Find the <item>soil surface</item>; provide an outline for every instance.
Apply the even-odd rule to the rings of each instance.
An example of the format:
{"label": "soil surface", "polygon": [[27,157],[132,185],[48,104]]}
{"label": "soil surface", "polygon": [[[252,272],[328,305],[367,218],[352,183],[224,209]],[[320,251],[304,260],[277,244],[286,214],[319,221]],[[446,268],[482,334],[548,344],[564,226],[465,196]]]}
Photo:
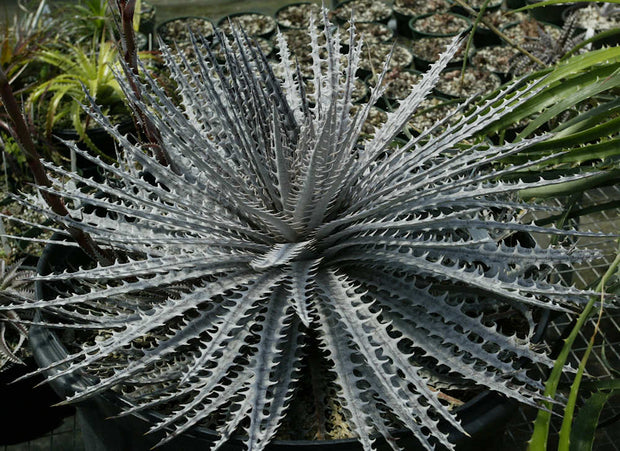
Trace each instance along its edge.
{"label": "soil surface", "polygon": [[293,4],[285,7],[277,12],[275,17],[277,22],[281,27],[296,28],[305,28],[309,26],[310,18],[314,15],[316,20],[318,20],[320,11],[319,5],[312,3],[301,3],[299,4]]}
{"label": "soil surface", "polygon": [[455,35],[469,28],[471,25],[465,18],[449,13],[440,13],[438,14],[432,14],[413,21],[412,26],[417,32],[426,34],[443,36],[448,35]]}
{"label": "soil surface", "polygon": [[334,14],[340,21],[349,21],[353,11],[357,22],[374,22],[387,20],[392,13],[392,9],[390,5],[379,0],[351,0],[340,5],[334,10]]}
{"label": "soil surface", "polygon": [[485,70],[474,68],[466,68],[463,78],[461,75],[461,70],[451,70],[442,73],[439,81],[436,86],[436,90],[441,93],[454,97],[465,98],[473,95],[489,93],[498,88],[501,84],[499,77]]}

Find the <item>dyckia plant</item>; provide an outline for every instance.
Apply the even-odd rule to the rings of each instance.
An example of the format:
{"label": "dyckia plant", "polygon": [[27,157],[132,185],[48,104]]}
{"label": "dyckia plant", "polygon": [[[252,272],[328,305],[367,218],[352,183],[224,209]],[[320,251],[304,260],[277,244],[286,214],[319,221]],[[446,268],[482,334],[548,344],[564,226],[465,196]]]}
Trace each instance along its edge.
{"label": "dyckia plant", "polygon": [[[0,311],[0,371],[6,370],[14,364],[23,364],[20,354],[25,344],[28,333],[27,327],[20,323],[18,314],[14,311],[9,309],[9,310]],[[20,269],[23,261],[16,262],[12,264],[8,265],[4,260],[0,260],[0,305],[14,304],[18,301],[34,300],[34,293],[32,289],[32,282],[28,279],[34,276],[34,272],[29,270]]]}
{"label": "dyckia plant", "polygon": [[[515,232],[572,233],[519,222],[522,212],[539,208],[516,201],[520,189],[554,183],[546,180],[502,182],[501,177],[523,167],[501,167],[496,162],[521,151],[542,137],[494,147],[486,142],[456,147],[502,115],[536,94],[537,84],[508,87],[483,104],[466,107],[401,145],[393,143],[415,110],[432,89],[444,67],[463,41],[456,39],[370,139],[361,135],[362,125],[383,88],[375,88],[368,103],[352,115],[351,93],[362,51],[352,32],[345,59],[339,55],[344,44],[328,23],[321,29],[310,25],[314,92],[307,95],[283,37],[278,38],[282,79],[276,78],[266,58],[239,32],[232,47],[224,41],[226,64],[219,64],[206,44],[197,39],[194,60],[163,48],[167,66],[178,86],[178,99],[171,99],[149,75],[132,80],[142,89],[139,97],[124,83],[127,94],[158,131],[169,165],[151,156],[151,147],[123,137],[93,105],[91,116],[117,138],[119,163],[110,165],[90,156],[109,177],[98,183],[47,163],[48,170],[57,175],[51,187],[38,187],[63,198],[71,215],[48,214],[62,225],[88,233],[108,257],[106,263],[38,278],[53,284],[69,280],[79,289],[50,299],[9,306],[14,309],[45,308],[47,321],[59,327],[102,330],[99,335],[46,369],[49,381],[70,373],[98,374],[98,381],[68,398],[76,402],[113,389],[128,401],[121,415],[157,409],[165,415],[150,431],[166,431],[162,444],[198,424],[210,425],[218,432],[216,447],[238,434],[249,450],[263,449],[274,437],[315,361],[322,361],[348,429],[369,451],[380,435],[396,450],[393,429],[409,429],[425,448],[454,446],[438,425],[441,420],[462,431],[460,423],[441,398],[441,388],[462,380],[534,406],[543,398],[542,384],[525,373],[523,362],[552,366],[550,358],[532,349],[534,308],[570,310],[582,304],[585,293],[544,279],[548,269],[593,257],[589,251],[520,246],[505,238]],[[494,319],[508,312],[518,317],[519,329]],[[40,199],[32,198],[34,208],[47,209]]]}

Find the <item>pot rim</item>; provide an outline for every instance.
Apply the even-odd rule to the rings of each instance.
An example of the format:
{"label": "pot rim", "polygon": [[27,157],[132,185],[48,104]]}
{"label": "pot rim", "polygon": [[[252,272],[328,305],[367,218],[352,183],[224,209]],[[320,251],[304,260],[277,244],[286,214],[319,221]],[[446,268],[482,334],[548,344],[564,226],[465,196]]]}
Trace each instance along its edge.
{"label": "pot rim", "polygon": [[[408,25],[412,33],[422,38],[426,37],[430,38],[443,37],[451,37],[466,33],[470,31],[473,25],[471,20],[467,17],[461,14],[456,13],[454,12],[449,11],[445,12],[439,12],[437,13],[433,12],[419,15],[413,17],[409,20]],[[462,30],[452,33],[436,33],[423,31],[419,30],[414,27],[414,23],[419,20],[433,15],[437,15],[439,14],[445,14],[455,16],[462,19],[466,22],[468,26]]]}
{"label": "pot rim", "polygon": [[276,10],[273,16],[276,22],[277,26],[283,29],[306,30],[308,26],[295,26],[283,25],[278,18],[278,14],[291,7],[305,5],[315,5],[320,8],[318,4],[311,1],[299,1],[282,6]]}
{"label": "pot rim", "polygon": [[273,25],[272,29],[260,32],[249,36],[256,37],[261,37],[266,38],[274,34],[278,27],[278,23],[274,16],[269,15],[261,12],[255,11],[242,11],[229,14],[222,17],[216,22],[214,22],[215,27],[221,31],[221,26],[227,21],[236,17],[247,15],[254,15],[261,16],[267,19],[271,20],[271,24]]}
{"label": "pot rim", "polygon": [[171,18],[164,21],[157,25],[156,30],[156,35],[160,37],[166,44],[170,45],[175,40],[173,39],[169,40],[162,32],[167,24],[177,21],[181,21],[189,19],[200,19],[206,22],[210,23],[213,28],[212,33],[204,36],[206,38],[211,38],[215,33],[216,25],[213,20],[205,16],[191,15],[181,16]]}

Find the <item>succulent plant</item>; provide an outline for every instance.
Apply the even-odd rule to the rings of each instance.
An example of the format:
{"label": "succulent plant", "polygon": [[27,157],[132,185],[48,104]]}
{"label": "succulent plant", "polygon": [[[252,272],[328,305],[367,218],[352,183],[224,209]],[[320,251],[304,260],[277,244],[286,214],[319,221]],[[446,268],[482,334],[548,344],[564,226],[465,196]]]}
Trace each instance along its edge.
{"label": "succulent plant", "polygon": [[38,46],[50,39],[50,31],[55,24],[46,14],[47,5],[45,0],[41,0],[36,10],[31,12],[24,8],[10,21],[7,16],[0,25],[0,47],[2,51],[0,55],[0,63],[13,83],[17,80],[22,81],[18,75],[32,62],[33,53]]}
{"label": "succulent plant", "polygon": [[608,17],[620,13],[620,8],[619,6],[612,3],[608,3],[606,2],[601,5],[596,5],[601,15]]}
{"label": "succulent plant", "polygon": [[[22,350],[27,338],[28,332],[27,327],[21,322],[17,312],[9,309],[7,310],[0,310],[0,371],[6,370],[13,364],[19,364],[23,363],[19,355]],[[8,266],[4,260],[0,260],[0,305],[7,305],[34,299],[34,292],[32,289],[32,281],[28,279],[35,275],[33,272],[28,270],[20,269],[23,261],[16,262]]]}
{"label": "succulent plant", "polygon": [[[538,58],[540,61],[548,66],[554,64],[567,54],[578,44],[583,40],[583,34],[576,34],[576,16],[572,13],[566,20],[561,30],[560,36],[556,39],[548,33],[536,22],[538,37],[533,38],[522,47]],[[511,65],[509,71],[517,75],[521,75],[527,72],[543,68],[524,54],[518,52],[511,60]]]}
{"label": "succulent plant", "polygon": [[[461,380],[535,406],[543,398],[543,386],[523,369],[524,361],[549,366],[554,362],[532,345],[535,308],[571,311],[587,299],[587,293],[544,279],[545,270],[593,257],[588,250],[520,246],[505,239],[512,233],[574,234],[521,221],[522,213],[543,207],[519,202],[515,193],[524,188],[548,185],[562,180],[502,181],[502,177],[536,162],[502,168],[497,162],[543,140],[543,136],[495,147],[487,142],[455,147],[536,94],[539,84],[511,85],[483,104],[466,106],[402,145],[393,143],[463,41],[457,38],[411,92],[367,141],[359,135],[371,106],[383,94],[380,79],[368,103],[352,115],[352,88],[362,48],[352,32],[346,58],[340,58],[341,40],[326,23],[321,32],[313,23],[310,30],[315,90],[306,96],[284,39],[278,37],[283,79],[275,78],[266,58],[238,31],[234,50],[224,39],[226,65],[220,65],[206,43],[196,38],[194,61],[163,47],[166,63],[178,87],[180,106],[149,75],[131,80],[142,88],[139,97],[122,81],[126,93],[157,128],[171,165],[163,165],[149,153],[151,148],[124,137],[92,102],[91,117],[118,139],[119,162],[110,164],[68,145],[98,164],[108,178],[103,183],[88,179],[46,162],[55,179],[51,187],[39,186],[41,193],[53,192],[64,199],[71,215],[47,214],[62,225],[88,233],[113,261],[39,277],[49,283],[71,282],[77,288],[51,299],[6,306],[13,309],[44,308],[46,322],[87,334],[81,348],[42,370],[49,381],[74,372],[97,375],[98,381],[67,399],[76,402],[113,389],[127,400],[121,416],[158,408],[165,415],[150,431],[166,431],[162,444],[198,424],[212,425],[218,433],[217,447],[239,432],[250,450],[260,450],[273,439],[314,360],[322,361],[338,405],[353,435],[369,450],[380,434],[397,450],[393,429],[408,428],[425,447],[453,446],[438,424],[441,419],[462,431],[456,417],[441,400],[442,380]],[[517,330],[495,318],[509,313],[525,326]],[[31,197],[32,208],[48,211],[41,198]]]}

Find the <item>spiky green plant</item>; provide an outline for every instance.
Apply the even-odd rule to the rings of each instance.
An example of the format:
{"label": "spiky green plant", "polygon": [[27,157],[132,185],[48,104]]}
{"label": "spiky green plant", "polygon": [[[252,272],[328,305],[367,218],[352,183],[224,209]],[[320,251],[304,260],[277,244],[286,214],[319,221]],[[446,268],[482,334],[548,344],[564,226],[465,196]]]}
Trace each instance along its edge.
{"label": "spiky green plant", "polygon": [[[542,397],[542,385],[521,367],[525,361],[551,366],[552,360],[532,347],[534,308],[570,310],[581,305],[587,293],[544,280],[547,269],[593,257],[586,250],[512,246],[505,238],[513,232],[572,233],[520,222],[522,212],[543,207],[516,201],[516,191],[563,181],[501,182],[502,176],[537,162],[497,170],[496,162],[544,139],[537,138],[496,146],[484,143],[456,146],[535,95],[544,82],[506,88],[484,104],[461,108],[462,115],[452,115],[400,146],[393,141],[437,81],[439,74],[463,41],[456,40],[368,141],[359,136],[363,124],[382,87],[373,90],[369,103],[351,116],[351,93],[362,45],[351,35],[346,58],[340,58],[341,40],[327,23],[320,32],[313,24],[310,28],[314,92],[306,96],[283,37],[278,37],[283,80],[276,79],[266,58],[239,33],[235,50],[225,44],[226,64],[222,67],[204,45],[196,42],[195,61],[163,49],[182,102],[179,107],[151,77],[133,80],[143,91],[139,99],[124,82],[125,91],[159,131],[170,166],[150,155],[151,146],[135,144],[117,131],[93,103],[91,116],[117,138],[122,153],[118,163],[108,164],[75,149],[97,163],[110,179],[96,182],[47,163],[50,172],[57,175],[52,186],[38,189],[63,197],[71,215],[47,214],[62,225],[87,232],[114,261],[39,278],[50,283],[70,282],[82,288],[55,298],[6,307],[17,309],[44,308],[55,327],[102,330],[64,358],[44,369],[50,381],[71,373],[97,374],[98,381],[67,399],[76,402],[113,389],[129,401],[122,415],[160,408],[165,418],[150,429],[167,432],[161,444],[200,423],[215,425],[220,446],[236,433],[243,435],[247,449],[260,450],[273,439],[312,364],[321,360],[349,429],[368,451],[380,434],[396,449],[400,448],[391,435],[394,428],[408,428],[427,449],[438,443],[454,447],[438,425],[441,419],[461,431],[460,423],[439,397],[443,381],[463,380],[534,406]],[[518,331],[499,318],[509,314],[524,325]],[[33,208],[48,209],[39,198],[31,198]]]}
{"label": "spiky green plant", "polygon": [[[553,65],[569,52],[583,40],[583,35],[576,34],[576,16],[572,13],[566,20],[562,28],[560,36],[556,39],[542,28],[540,24],[536,23],[538,37],[532,39],[523,45],[523,48],[535,56],[543,63],[547,66]],[[519,75],[543,68],[524,54],[518,52],[511,60],[509,71],[515,75]]]}
{"label": "spiky green plant", "polygon": [[28,108],[41,123],[46,135],[51,135],[57,127],[74,128],[78,135],[93,152],[102,153],[90,138],[87,133],[92,121],[82,108],[82,103],[88,101],[82,88],[85,86],[107,114],[123,118],[130,115],[125,105],[122,91],[114,75],[114,67],[118,58],[118,49],[111,41],[93,39],[89,48],[71,43],[63,44],[59,47],[42,49],[36,54],[36,59],[57,69],[59,73],[54,77],[39,84],[33,88],[27,103]]}
{"label": "spiky green plant", "polygon": [[[27,338],[28,331],[27,327],[22,324],[18,315],[14,310],[8,310],[0,311],[0,371],[7,369],[13,364],[23,364],[20,354],[23,348]],[[34,292],[32,289],[32,281],[28,279],[34,276],[34,272],[28,270],[20,269],[23,261],[20,261],[7,266],[5,260],[0,260],[0,305],[14,304],[19,300],[23,301],[34,299]]]}

